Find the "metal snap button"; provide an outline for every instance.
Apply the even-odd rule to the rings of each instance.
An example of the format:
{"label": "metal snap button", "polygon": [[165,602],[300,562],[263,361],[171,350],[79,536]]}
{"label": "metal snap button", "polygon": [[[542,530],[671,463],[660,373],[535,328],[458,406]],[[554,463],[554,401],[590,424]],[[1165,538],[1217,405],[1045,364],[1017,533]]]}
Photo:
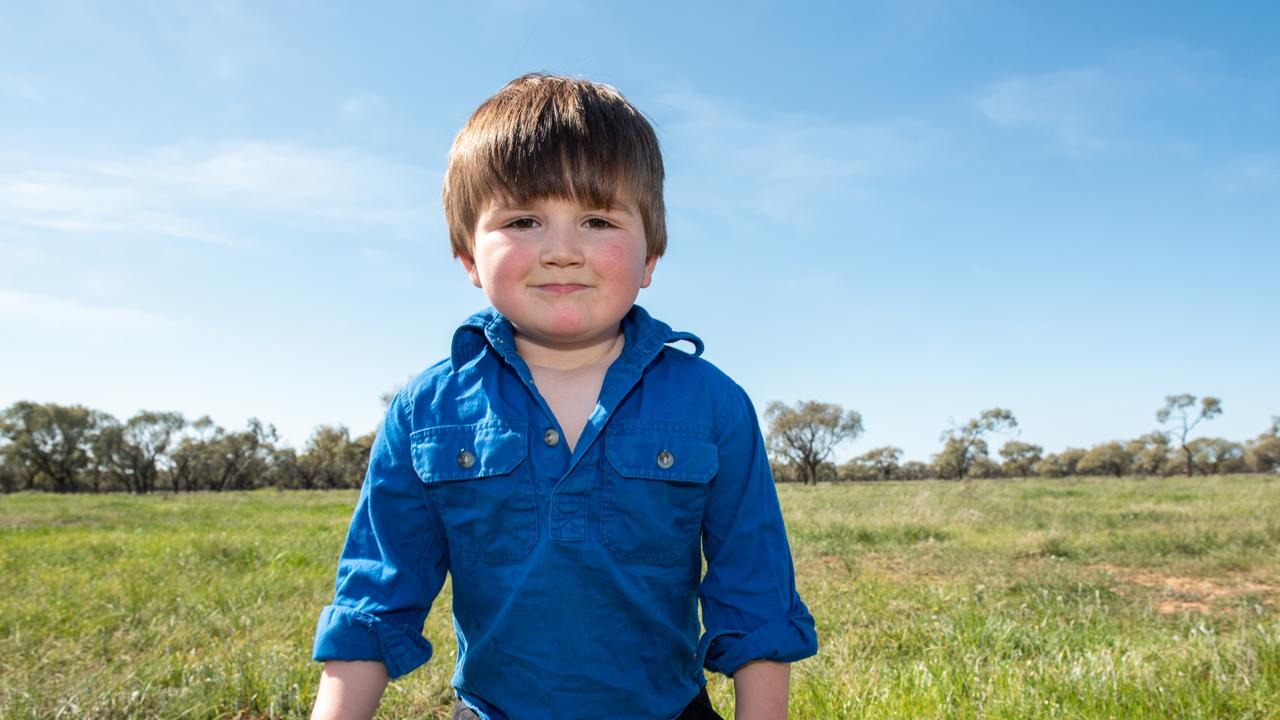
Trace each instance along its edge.
{"label": "metal snap button", "polygon": [[674,463],[674,456],[671,452],[664,450],[657,455],[657,465],[664,470],[672,467]]}
{"label": "metal snap button", "polygon": [[460,467],[464,469],[469,469],[474,466],[476,459],[473,453],[465,449],[460,451],[457,457],[457,462]]}
{"label": "metal snap button", "polygon": [[552,447],[558,445],[560,438],[559,433],[553,428],[548,428],[544,434],[544,441],[547,446]]}

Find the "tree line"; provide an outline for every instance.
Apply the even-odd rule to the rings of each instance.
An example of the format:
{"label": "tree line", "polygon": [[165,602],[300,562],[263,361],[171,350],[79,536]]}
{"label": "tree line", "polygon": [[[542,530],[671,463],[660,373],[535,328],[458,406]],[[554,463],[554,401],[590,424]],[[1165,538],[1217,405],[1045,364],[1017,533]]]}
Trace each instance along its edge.
{"label": "tree line", "polygon": [[[995,407],[962,424],[953,424],[941,433],[942,448],[928,462],[904,461],[902,449],[892,446],[876,447],[840,465],[829,460],[836,448],[861,436],[864,429],[861,414],[832,403],[805,400],[790,405],[775,401],[766,408],[767,439],[774,476],[780,482],[907,480],[1021,477],[1114,476],[1156,476],[1258,472],[1280,472],[1280,416],[1273,417],[1271,426],[1254,439],[1238,442],[1218,437],[1190,437],[1198,426],[1222,414],[1222,402],[1218,398],[1182,394],[1168,396],[1155,415],[1159,427],[1134,439],[1106,441],[1089,448],[1069,448],[1057,453],[1045,453],[1043,447],[1017,438],[1018,423],[1011,410]],[[991,448],[1000,436],[1005,439],[994,456]]]}
{"label": "tree line", "polygon": [[205,416],[189,422],[180,413],[143,411],[122,422],[108,413],[83,407],[22,401],[0,412],[0,490],[6,493],[22,490],[39,490],[63,493],[90,492],[125,492],[134,493],[245,490],[266,487],[289,489],[358,488],[363,480],[375,433],[353,437],[344,426],[319,426],[312,434],[301,453],[290,447],[280,447],[275,427],[251,418],[243,430],[225,430]]}
{"label": "tree line", "polygon": [[[0,412],[0,491],[105,492],[137,493],[245,490],[258,488],[311,489],[357,488],[362,484],[376,431],[353,437],[347,427],[322,425],[314,430],[301,452],[281,445],[275,428],[252,417],[241,431],[221,428],[206,416],[190,421],[179,413],[142,411],[122,422],[108,413],[83,407],[21,401]],[[825,402],[770,403],[765,412],[768,449],[775,478],[780,482],[903,480],[1095,475],[1140,476],[1280,472],[1280,416],[1260,436],[1242,443],[1215,437],[1190,437],[1197,426],[1222,414],[1218,398],[1171,395],[1155,415],[1160,428],[1133,439],[1047,453],[1038,445],[1014,437],[1019,425],[1011,410],[996,407],[942,431],[940,451],[928,462],[905,461],[900,447],[876,447],[838,466],[830,459],[835,449],[863,434],[863,420],[858,412]],[[1005,438],[994,455],[991,449],[999,437]]]}

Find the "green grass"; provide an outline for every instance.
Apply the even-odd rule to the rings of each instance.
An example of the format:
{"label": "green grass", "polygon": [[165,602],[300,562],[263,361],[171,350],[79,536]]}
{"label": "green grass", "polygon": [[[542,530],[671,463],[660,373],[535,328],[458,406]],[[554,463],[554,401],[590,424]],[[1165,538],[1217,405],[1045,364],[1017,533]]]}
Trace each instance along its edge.
{"label": "green grass", "polygon": [[[1280,718],[1280,483],[1271,477],[1234,476],[1221,478],[888,483],[780,488],[797,565],[799,589],[818,620],[821,654],[793,667],[792,718]],[[0,497],[0,717],[299,718],[307,716],[319,673],[308,657],[316,613],[330,598],[333,572],[356,493],[262,492],[149,497],[21,495]],[[389,687],[380,718],[447,718],[454,651],[447,586],[425,628],[438,653],[431,663]],[[726,718],[732,715],[732,682],[713,676],[712,697]]]}

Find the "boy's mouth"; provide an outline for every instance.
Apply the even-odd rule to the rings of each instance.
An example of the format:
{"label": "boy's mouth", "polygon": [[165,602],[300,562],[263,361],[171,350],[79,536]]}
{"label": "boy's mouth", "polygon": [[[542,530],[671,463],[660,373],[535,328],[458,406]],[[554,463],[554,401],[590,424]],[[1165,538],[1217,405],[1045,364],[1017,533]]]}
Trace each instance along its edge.
{"label": "boy's mouth", "polygon": [[547,284],[535,285],[534,288],[545,292],[556,293],[570,293],[587,289],[591,286],[575,283],[549,283]]}

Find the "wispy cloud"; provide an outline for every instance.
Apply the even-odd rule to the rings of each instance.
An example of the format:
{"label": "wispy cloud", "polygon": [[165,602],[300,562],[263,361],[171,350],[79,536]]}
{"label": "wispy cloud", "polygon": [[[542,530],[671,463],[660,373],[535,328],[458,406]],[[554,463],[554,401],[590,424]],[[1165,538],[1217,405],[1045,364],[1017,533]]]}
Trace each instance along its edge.
{"label": "wispy cloud", "polygon": [[0,98],[6,98],[25,103],[42,103],[46,101],[46,94],[34,79],[27,77],[4,73],[0,73]]}
{"label": "wispy cloud", "polygon": [[152,149],[127,157],[119,155],[86,159],[34,157],[10,157],[2,164],[12,170],[0,172],[0,221],[21,227],[67,232],[184,239],[242,248],[268,240],[279,226],[316,230],[324,233],[375,230],[384,235],[420,232],[434,205],[433,185],[424,171],[354,149],[316,147],[297,144],[249,141],[204,146],[188,145]]}
{"label": "wispy cloud", "polygon": [[793,226],[810,223],[816,210],[860,203],[882,191],[892,181],[920,169],[939,134],[917,122],[902,120],[857,123],[821,117],[746,112],[696,92],[683,91],[666,94],[661,103],[670,109],[673,122],[663,129],[679,172],[672,180],[683,185],[671,195],[701,207],[719,207],[756,215]]}
{"label": "wispy cloud", "polygon": [[151,332],[169,329],[179,326],[176,322],[166,317],[126,307],[87,304],[75,300],[47,295],[0,290],[0,320],[31,322],[62,327],[69,325],[93,328],[106,328],[142,332]]}
{"label": "wispy cloud", "polygon": [[1084,154],[1104,149],[1108,143],[1101,129],[1102,109],[1114,90],[1105,74],[1097,68],[1079,68],[1038,75],[1015,76],[996,83],[985,91],[977,104],[987,119],[999,126],[1024,129],[1045,133],[1056,147],[1071,154]]}
{"label": "wispy cloud", "polygon": [[1194,101],[1196,91],[1211,83],[1203,69],[1208,59],[1201,53],[1177,43],[1136,49],[1106,57],[1093,64],[1044,72],[1012,75],[991,83],[975,98],[978,111],[995,126],[1041,135],[1053,150],[1069,155],[1084,156],[1140,144],[1167,142],[1167,138],[1152,137],[1151,130],[1161,125],[1153,113],[1170,112],[1170,108]]}
{"label": "wispy cloud", "polygon": [[1280,194],[1280,155],[1272,153],[1260,153],[1236,158],[1215,170],[1211,175],[1211,187],[1217,192],[1229,195],[1252,196],[1270,196]]}

